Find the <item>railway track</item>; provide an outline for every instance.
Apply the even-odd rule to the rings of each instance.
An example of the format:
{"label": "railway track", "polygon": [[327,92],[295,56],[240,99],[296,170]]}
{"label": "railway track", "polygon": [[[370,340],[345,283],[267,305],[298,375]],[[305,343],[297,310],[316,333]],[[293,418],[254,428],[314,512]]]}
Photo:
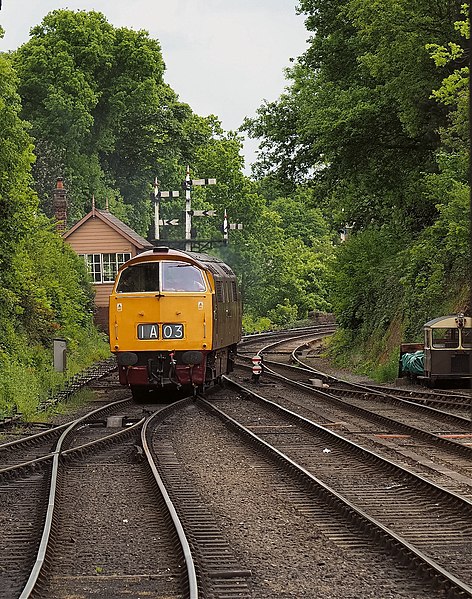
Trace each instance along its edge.
{"label": "railway track", "polygon": [[107,405],[57,429],[0,446],[0,452],[9,456],[9,462],[0,472],[0,509],[3,535],[0,544],[0,598],[5,599],[42,597],[50,599],[97,594],[116,597],[139,596],[205,598],[249,597],[250,571],[239,564],[230,546],[195,492],[192,480],[182,476],[182,468],[166,438],[167,419],[194,399],[166,404],[137,405],[127,400]]}
{"label": "railway track", "polygon": [[[220,411],[219,416],[258,445],[266,447],[290,468],[309,478],[311,484],[331,495],[330,504],[342,503],[341,511],[374,539],[408,562],[413,570],[421,572],[448,592],[450,597],[472,597],[472,569],[468,555],[468,548],[472,539],[471,502],[441,488],[388,460],[379,456],[300,416],[254,394],[247,389],[239,389],[238,394],[223,393],[211,399],[211,405]],[[361,523],[366,516],[366,524]]]}
{"label": "railway track", "polygon": [[[423,475],[453,491],[472,499],[472,447],[459,442],[470,438],[469,434],[456,432],[461,425],[467,431],[468,423],[457,417],[444,416],[429,408],[399,404],[387,405],[361,397],[356,400],[341,399],[329,393],[279,376],[271,376],[266,373],[264,379],[266,383],[260,391],[266,397],[327,427],[343,436],[408,466]],[[232,375],[232,380],[241,383],[248,380],[248,369],[243,370],[238,367]],[[295,388],[289,391],[283,391],[288,386]],[[253,391],[258,389],[252,384]]]}
{"label": "railway track", "polygon": [[[282,330],[244,336],[238,346],[238,353],[243,355],[248,354],[252,354],[258,351],[263,347],[265,342],[270,341],[270,347],[276,347],[278,343],[282,344],[292,343],[294,348],[300,346],[300,340],[305,339],[312,341],[316,339],[321,339],[325,336],[331,334],[335,331],[336,327],[335,323],[325,323],[306,327],[286,330]],[[283,354],[290,350],[285,349]]]}
{"label": "railway track", "polygon": [[[292,344],[286,349],[290,354],[289,363],[296,364],[313,377],[317,377],[340,394],[358,389],[365,392],[367,390],[373,394],[390,395],[431,407],[435,407],[442,410],[448,410],[453,413],[472,419],[472,395],[469,391],[439,390],[426,389],[418,386],[414,389],[405,389],[401,387],[394,387],[385,385],[365,384],[356,384],[328,374],[317,369],[308,363],[310,352],[307,348],[319,345],[319,340],[315,338],[312,342],[299,344],[298,348]],[[271,349],[269,345],[267,354],[270,355]],[[279,362],[274,353],[274,361]]]}
{"label": "railway track", "polygon": [[[142,452],[138,451],[141,429],[145,421],[141,407],[133,406],[130,401],[122,401],[94,411],[64,429],[52,453],[23,464],[6,468],[1,471],[1,512],[4,517],[0,569],[1,574],[0,597],[7,599],[19,597],[59,597],[97,593],[115,597],[153,593],[157,596],[176,597],[198,597],[190,567],[186,576],[187,551],[180,542],[165,502],[156,492],[156,484],[148,469],[138,459]],[[109,427],[96,426],[105,416]]]}
{"label": "railway track", "polygon": [[[419,412],[406,412],[404,400],[396,406],[364,391],[352,394],[343,387],[327,401],[321,399],[325,390],[307,388],[307,373],[292,367],[287,372],[305,379],[299,394],[306,398],[293,401],[280,378],[259,386],[259,390],[297,413],[288,417],[275,406],[255,407],[259,400],[250,400],[250,390],[215,390],[208,400],[188,398],[172,405],[131,405],[124,401],[107,413],[93,415],[0,447],[0,512],[6,533],[0,541],[0,599],[32,596],[54,598],[98,594],[107,597],[133,596],[225,598],[229,597],[266,599],[286,593],[291,596],[329,596],[334,584],[355,583],[342,598],[408,596],[417,599],[471,597],[472,569],[464,562],[465,548],[472,539],[470,516],[470,450],[466,435],[453,441],[444,437],[462,421],[453,414],[445,420],[428,420]],[[419,477],[402,472],[397,463],[387,466],[365,448],[341,449],[351,438],[369,447],[380,447],[392,458],[425,469],[432,480],[452,482],[447,500],[441,497],[444,490]],[[24,583],[37,565],[44,536],[40,527],[47,521],[53,522],[34,589],[24,591]],[[316,440],[309,424],[294,424],[299,413],[339,432]],[[295,337],[272,351],[272,356],[287,359],[301,343]],[[53,515],[47,515],[51,500],[50,480],[59,480]],[[305,333],[320,338],[329,328]],[[254,339],[245,354],[258,352]],[[237,436],[225,432],[225,425],[239,431]],[[60,474],[54,475],[51,464],[57,461]],[[235,377],[248,378],[238,367]],[[247,432],[232,421],[242,420]],[[359,581],[356,568],[368,579]],[[468,509],[469,520],[459,518]],[[227,414],[213,415],[222,407]],[[404,422],[396,421],[401,411]]]}
{"label": "railway track", "polygon": [[[383,549],[371,541],[369,533],[359,529],[352,520],[331,507],[323,494],[316,494],[302,483],[292,467],[285,471],[278,459],[274,459],[225,426],[226,419],[217,418],[205,402],[199,399],[168,418],[169,441],[180,462],[180,472],[191,478],[193,490],[200,496],[200,501],[214,513],[218,525],[233,549],[252,573],[252,598],[271,599],[275,597],[341,597],[348,599],[376,596],[384,598],[406,596],[417,599],[444,597],[443,591],[436,591],[419,576],[410,573]],[[209,398],[210,403],[219,405],[219,391]]]}
{"label": "railway track", "polygon": [[[245,599],[250,597],[250,588],[251,571],[241,565],[227,540],[215,520],[214,516],[202,500],[201,496],[197,493],[192,478],[185,474],[185,465],[179,457],[178,449],[172,442],[172,434],[169,418],[177,412],[175,404],[157,414],[149,421],[149,429],[145,434],[146,443],[158,471],[167,489],[189,541],[195,559],[201,597],[227,598],[234,597]],[[193,398],[180,401],[181,409],[193,404]]]}
{"label": "railway track", "polygon": [[[470,418],[418,404],[409,398],[397,397],[390,393],[374,391],[367,386],[341,381],[332,376],[325,376],[323,388],[315,387],[309,382],[314,375],[312,369],[295,367],[287,363],[287,355],[290,351],[292,359],[299,353],[300,341],[292,339],[287,342],[281,340],[259,348],[260,354],[272,356],[274,350],[284,349],[284,361],[264,360],[265,370],[264,381],[274,375],[274,381],[295,386],[300,392],[299,396],[306,399],[288,403],[288,407],[296,410],[305,409],[307,416],[335,427],[345,436],[356,438],[359,442],[396,458],[436,481],[459,493],[472,498],[471,468],[472,431]],[[239,362],[246,362],[246,372],[248,360],[241,356]],[[277,392],[271,395],[277,399]],[[236,370],[235,377],[240,379]]]}

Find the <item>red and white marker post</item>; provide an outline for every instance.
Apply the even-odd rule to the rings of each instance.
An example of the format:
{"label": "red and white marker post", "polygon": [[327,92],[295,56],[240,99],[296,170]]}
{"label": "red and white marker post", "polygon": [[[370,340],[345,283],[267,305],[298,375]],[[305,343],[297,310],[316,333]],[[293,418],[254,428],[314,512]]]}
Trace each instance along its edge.
{"label": "red and white marker post", "polygon": [[253,364],[252,369],[252,382],[258,384],[263,370],[262,363],[262,356],[258,355],[256,355],[251,358]]}

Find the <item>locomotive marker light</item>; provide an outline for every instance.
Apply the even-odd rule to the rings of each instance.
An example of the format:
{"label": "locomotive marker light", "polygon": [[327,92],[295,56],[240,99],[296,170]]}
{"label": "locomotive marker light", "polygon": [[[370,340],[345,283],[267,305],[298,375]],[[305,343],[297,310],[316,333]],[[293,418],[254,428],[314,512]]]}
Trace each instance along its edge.
{"label": "locomotive marker light", "polygon": [[262,357],[259,355],[254,355],[251,360],[253,365],[252,368],[252,382],[256,384],[258,384],[263,370],[262,363]]}

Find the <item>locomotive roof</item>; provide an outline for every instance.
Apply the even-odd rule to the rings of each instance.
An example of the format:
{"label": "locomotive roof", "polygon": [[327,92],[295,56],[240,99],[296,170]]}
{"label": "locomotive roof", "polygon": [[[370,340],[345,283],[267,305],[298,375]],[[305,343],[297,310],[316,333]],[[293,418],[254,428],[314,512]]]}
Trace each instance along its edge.
{"label": "locomotive roof", "polygon": [[165,258],[167,256],[172,257],[189,259],[201,268],[209,270],[218,277],[235,277],[235,275],[231,268],[226,264],[220,258],[207,254],[191,252],[187,252],[163,246],[156,246],[152,250],[143,252],[134,257],[129,261],[139,261],[140,258],[153,257],[157,256]]}

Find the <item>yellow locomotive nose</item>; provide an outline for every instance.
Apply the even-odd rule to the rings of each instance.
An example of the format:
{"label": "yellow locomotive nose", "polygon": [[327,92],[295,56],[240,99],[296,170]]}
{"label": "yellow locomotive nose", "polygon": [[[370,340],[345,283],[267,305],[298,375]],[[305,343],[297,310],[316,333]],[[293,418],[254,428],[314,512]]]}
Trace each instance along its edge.
{"label": "yellow locomotive nose", "polygon": [[137,399],[142,391],[170,384],[181,386],[205,386],[218,380],[232,370],[237,344],[241,336],[241,301],[236,277],[230,268],[216,257],[156,247],[153,251],[140,254],[126,263],[119,272],[110,300],[110,331],[115,331],[110,336],[110,350],[116,354],[119,367],[120,382],[130,387]]}

